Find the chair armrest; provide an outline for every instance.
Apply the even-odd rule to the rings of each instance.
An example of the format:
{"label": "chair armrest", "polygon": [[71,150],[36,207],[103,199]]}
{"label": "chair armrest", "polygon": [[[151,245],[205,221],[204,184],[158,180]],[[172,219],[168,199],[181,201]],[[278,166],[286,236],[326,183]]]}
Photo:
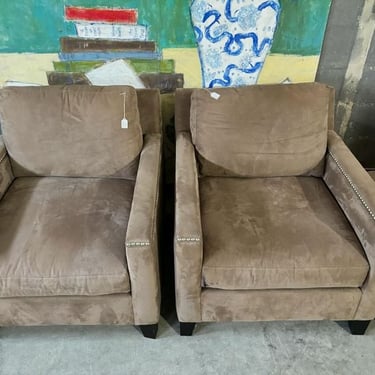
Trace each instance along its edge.
{"label": "chair armrest", "polygon": [[135,185],[133,198],[128,225],[126,237],[126,254],[131,285],[131,290],[135,324],[140,325],[153,324],[158,323],[160,312],[160,292],[157,227],[158,223],[159,197],[161,166],[161,134],[151,134],[145,136],[145,142],[141,155]]}
{"label": "chair armrest", "polygon": [[361,243],[370,265],[370,270],[366,281],[362,288],[363,295],[355,317],[353,319],[364,320],[373,319],[375,316],[375,183],[367,172],[357,160],[339,136],[333,131],[329,131],[328,140],[328,150],[324,180],[351,224]]}
{"label": "chair armrest", "polygon": [[1,200],[3,196],[12,182],[13,182],[14,178],[11,167],[9,158],[3,140],[2,136],[0,136],[0,200]]}
{"label": "chair armrest", "polygon": [[176,304],[178,317],[181,322],[197,322],[201,321],[201,288],[203,249],[199,195],[198,176],[194,149],[191,139],[190,134],[186,132],[177,133],[176,144],[176,190],[174,251],[175,261]]}

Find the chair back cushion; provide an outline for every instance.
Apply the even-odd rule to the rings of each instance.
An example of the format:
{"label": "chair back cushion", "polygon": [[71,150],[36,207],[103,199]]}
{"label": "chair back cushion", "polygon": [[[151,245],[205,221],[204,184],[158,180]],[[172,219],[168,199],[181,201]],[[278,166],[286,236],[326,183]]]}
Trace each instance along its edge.
{"label": "chair back cushion", "polygon": [[331,89],[324,84],[308,83],[309,84],[257,85],[238,88],[198,89],[194,90],[191,97],[190,127],[193,142],[198,152],[201,166],[200,174],[215,176],[225,175],[251,177],[293,176],[306,174],[320,166],[326,152],[331,93]]}
{"label": "chair back cushion", "polygon": [[[42,176],[101,177],[123,177],[130,164],[136,160],[142,148],[143,140],[139,116],[136,89],[126,86],[113,86],[103,87],[72,85],[70,86],[8,87],[0,90],[0,121],[6,147],[10,156],[13,170],[16,177],[33,175]],[[124,96],[125,92],[125,109],[128,128],[121,128],[121,121],[124,116]]]}

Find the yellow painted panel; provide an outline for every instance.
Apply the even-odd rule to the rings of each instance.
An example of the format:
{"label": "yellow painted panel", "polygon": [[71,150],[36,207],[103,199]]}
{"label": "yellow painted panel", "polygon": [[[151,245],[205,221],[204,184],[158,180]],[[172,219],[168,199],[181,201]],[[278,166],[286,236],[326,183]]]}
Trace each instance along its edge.
{"label": "yellow painted panel", "polygon": [[15,53],[13,54],[0,54],[0,85],[2,85],[8,80],[12,80],[33,83],[46,85],[48,83],[46,73],[48,71],[54,70],[52,63],[52,61],[59,59],[57,54],[21,54]]}
{"label": "yellow painted panel", "polygon": [[[314,82],[319,60],[319,55],[315,56],[284,55],[274,54],[270,54],[267,57],[263,68],[258,79],[258,83],[262,84],[267,83],[280,83],[288,79],[291,82]],[[201,87],[202,83],[201,78],[201,71],[198,53],[197,49],[193,48],[179,49],[163,49],[163,58],[175,59],[175,69],[177,73],[183,73],[185,78],[185,87]]]}
{"label": "yellow painted panel", "polygon": [[163,59],[171,59],[175,60],[175,69],[176,73],[184,73],[184,87],[202,87],[201,70],[198,52],[197,48],[171,48],[169,49],[163,49]]}
{"label": "yellow painted panel", "polygon": [[[314,81],[319,61],[319,56],[309,56],[287,55],[270,54],[267,58],[258,80],[258,83],[280,83],[287,79],[293,82],[309,82]],[[16,54],[0,54],[0,85],[2,85],[8,80],[13,80],[41,84],[47,84],[46,71],[54,70],[51,62],[59,59],[57,54]],[[184,74],[185,83],[185,87],[202,87],[201,74],[201,70],[197,48],[173,48],[173,49],[163,49],[163,58],[168,59],[174,59],[176,72]]]}
{"label": "yellow painted panel", "polygon": [[288,80],[294,83],[303,82],[314,82],[319,62],[319,55],[309,56],[289,55],[269,54],[266,59],[262,70],[258,78],[258,84],[271,83],[280,83],[286,80]]}

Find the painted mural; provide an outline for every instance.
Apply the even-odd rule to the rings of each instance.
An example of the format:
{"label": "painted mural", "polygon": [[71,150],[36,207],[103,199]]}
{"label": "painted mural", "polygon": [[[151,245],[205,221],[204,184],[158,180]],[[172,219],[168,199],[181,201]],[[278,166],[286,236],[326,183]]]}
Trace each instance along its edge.
{"label": "painted mural", "polygon": [[173,91],[177,87],[209,87],[263,83],[314,81],[317,68],[331,0],[105,0],[24,0],[12,1],[0,0],[0,84],[23,82],[30,84],[58,84],[63,83],[96,84],[128,83],[138,87],[159,87],[165,92]]}
{"label": "painted mural", "polygon": [[218,86],[225,87],[255,84],[272,44],[274,34],[279,20],[280,8],[279,1],[250,0],[239,2],[228,0],[224,2],[220,0],[193,0],[191,7],[191,17],[198,47],[202,73],[203,86],[211,88]]}
{"label": "painted mural", "polygon": [[158,88],[163,92],[173,91],[179,87],[183,87],[183,74],[175,73],[173,60],[164,60],[158,48],[156,41],[149,38],[149,24],[138,23],[138,9],[127,8],[90,7],[64,6],[65,21],[74,23],[74,35],[60,36],[60,51],[58,55],[59,61],[53,61],[54,71],[47,72],[48,84],[58,84],[126,85],[138,88],[150,87]]}

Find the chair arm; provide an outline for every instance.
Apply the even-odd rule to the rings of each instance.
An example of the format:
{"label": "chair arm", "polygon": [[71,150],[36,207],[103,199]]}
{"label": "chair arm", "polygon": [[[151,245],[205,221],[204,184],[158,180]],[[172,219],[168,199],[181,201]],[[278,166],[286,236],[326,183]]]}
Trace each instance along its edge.
{"label": "chair arm", "polygon": [[131,285],[131,290],[135,325],[140,325],[153,324],[158,323],[160,312],[160,287],[158,253],[158,238],[157,234],[159,203],[160,177],[161,173],[161,134],[151,134],[145,136],[145,142],[141,155],[135,185],[133,198],[128,225],[126,237],[126,254]]}
{"label": "chair arm", "polygon": [[1,200],[3,196],[12,182],[13,182],[14,178],[11,167],[9,158],[3,140],[2,136],[0,136],[0,200]]}
{"label": "chair arm", "polygon": [[362,320],[373,319],[375,316],[375,182],[357,160],[339,136],[333,131],[329,131],[328,140],[328,150],[324,180],[348,219],[359,239],[365,252],[370,265],[370,270],[366,281],[362,287],[362,298],[354,319]]}
{"label": "chair arm", "polygon": [[177,133],[176,144],[176,190],[174,251],[175,261],[176,304],[178,317],[181,322],[197,322],[201,321],[201,288],[203,249],[199,195],[198,176],[195,157],[195,153],[190,134],[186,132]]}

